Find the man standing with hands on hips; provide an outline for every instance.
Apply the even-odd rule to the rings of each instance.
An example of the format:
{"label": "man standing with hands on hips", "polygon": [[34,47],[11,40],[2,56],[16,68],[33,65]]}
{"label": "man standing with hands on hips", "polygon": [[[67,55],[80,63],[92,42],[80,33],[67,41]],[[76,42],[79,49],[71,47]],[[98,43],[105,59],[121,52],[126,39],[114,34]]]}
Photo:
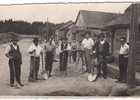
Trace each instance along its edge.
{"label": "man standing with hands on hips", "polygon": [[[35,75],[35,80],[38,80],[37,75],[38,77],[38,73],[40,62],[40,54],[43,54],[43,50],[42,49],[38,44],[39,40],[38,42],[38,38],[34,38],[33,43],[29,48],[29,51],[28,51],[30,55],[30,72],[28,81],[31,82],[34,80],[34,73]],[[35,59],[35,63],[34,61]]]}
{"label": "man standing with hands on hips", "polygon": [[91,31],[90,33],[90,31],[86,31],[85,34],[85,38],[82,42],[82,44],[84,48],[85,54],[85,58],[86,68],[87,68],[85,72],[86,72],[90,73],[91,71],[92,55],[91,56],[92,50],[92,48],[94,44],[93,40],[90,38]]}

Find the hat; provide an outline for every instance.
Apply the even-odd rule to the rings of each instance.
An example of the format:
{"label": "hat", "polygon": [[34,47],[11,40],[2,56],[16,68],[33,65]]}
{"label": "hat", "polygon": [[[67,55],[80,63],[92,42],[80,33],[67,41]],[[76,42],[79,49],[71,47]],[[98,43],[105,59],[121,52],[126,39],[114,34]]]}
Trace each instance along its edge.
{"label": "hat", "polygon": [[92,33],[90,31],[86,31],[85,34],[85,35],[88,34],[90,35]]}
{"label": "hat", "polygon": [[33,42],[38,42],[38,38],[34,38]]}
{"label": "hat", "polygon": [[13,36],[12,41],[18,41],[20,40],[16,37],[14,37]]}
{"label": "hat", "polygon": [[62,37],[61,40],[69,40],[65,37]]}
{"label": "hat", "polygon": [[126,38],[125,37],[121,37],[120,40],[122,42],[126,41]]}
{"label": "hat", "polygon": [[100,37],[105,37],[105,35],[104,34],[100,34],[99,38]]}

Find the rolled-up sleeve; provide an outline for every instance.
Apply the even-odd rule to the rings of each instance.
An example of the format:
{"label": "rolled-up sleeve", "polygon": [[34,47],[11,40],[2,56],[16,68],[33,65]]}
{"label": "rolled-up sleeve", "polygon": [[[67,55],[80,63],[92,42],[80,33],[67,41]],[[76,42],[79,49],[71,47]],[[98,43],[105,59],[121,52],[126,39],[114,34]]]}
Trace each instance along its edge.
{"label": "rolled-up sleeve", "polygon": [[58,48],[58,51],[60,54],[61,50],[61,43]]}
{"label": "rolled-up sleeve", "polygon": [[32,45],[31,45],[28,50],[28,52],[32,52],[33,50]]}
{"label": "rolled-up sleeve", "polygon": [[9,53],[11,49],[10,50],[10,46],[7,46],[6,51],[5,49],[5,54],[8,54]]}

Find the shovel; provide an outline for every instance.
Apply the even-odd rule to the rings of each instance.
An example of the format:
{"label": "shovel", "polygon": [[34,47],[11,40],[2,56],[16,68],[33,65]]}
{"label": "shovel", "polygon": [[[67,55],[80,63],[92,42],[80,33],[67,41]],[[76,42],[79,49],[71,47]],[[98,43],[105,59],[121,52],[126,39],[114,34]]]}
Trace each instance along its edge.
{"label": "shovel", "polygon": [[14,62],[12,59],[13,68],[14,74],[14,79],[17,87],[14,88],[16,89],[20,89],[21,87],[19,83],[18,83],[16,79],[16,75]]}
{"label": "shovel", "polygon": [[33,68],[33,80],[35,83],[35,53],[34,51],[34,55]]}
{"label": "shovel", "polygon": [[91,72],[88,76],[88,81],[91,82],[95,81],[97,77],[97,71],[94,69],[95,65],[95,56],[92,62],[92,68]]}
{"label": "shovel", "polygon": [[43,54],[41,55],[42,61],[42,72],[41,73],[44,79],[47,80],[48,79],[48,75],[46,73],[44,69],[43,62]]}

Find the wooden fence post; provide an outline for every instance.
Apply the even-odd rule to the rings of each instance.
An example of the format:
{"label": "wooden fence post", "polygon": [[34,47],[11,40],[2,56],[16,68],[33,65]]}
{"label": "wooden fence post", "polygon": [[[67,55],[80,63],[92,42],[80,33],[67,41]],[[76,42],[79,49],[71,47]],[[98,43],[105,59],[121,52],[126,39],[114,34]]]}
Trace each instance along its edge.
{"label": "wooden fence post", "polygon": [[130,41],[129,54],[129,58],[128,69],[127,80],[127,84],[129,88],[134,88],[136,86],[135,81],[136,66],[135,68],[136,64],[136,60],[137,50],[137,45],[138,37],[137,39],[138,33],[138,19],[139,5],[135,3],[136,4],[132,4],[131,9],[131,15],[130,30],[129,37],[130,35],[129,39]]}

